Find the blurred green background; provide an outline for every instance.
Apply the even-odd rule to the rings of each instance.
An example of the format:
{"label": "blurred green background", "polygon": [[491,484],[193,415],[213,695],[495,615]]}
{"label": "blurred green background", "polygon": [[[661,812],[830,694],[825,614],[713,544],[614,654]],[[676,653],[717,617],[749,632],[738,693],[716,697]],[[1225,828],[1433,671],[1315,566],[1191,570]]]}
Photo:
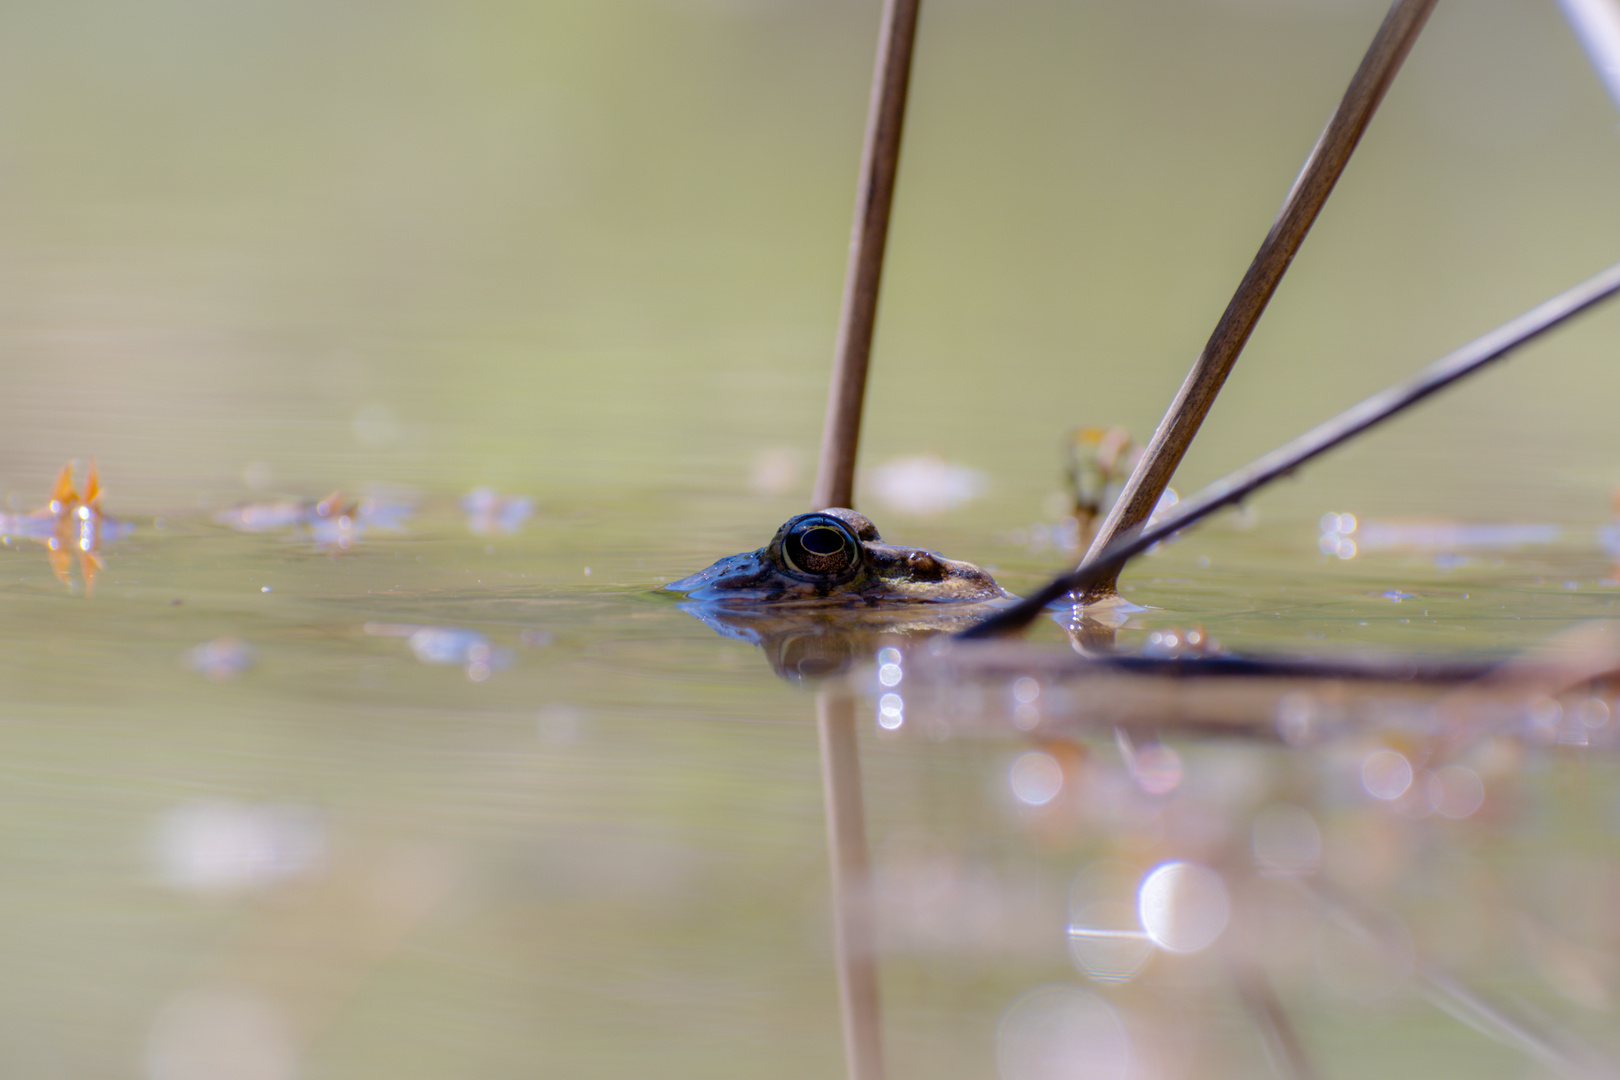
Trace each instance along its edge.
{"label": "blurred green background", "polygon": [[[878,10],[877,3],[716,0],[515,3],[69,2],[10,4],[0,48],[0,486],[30,505],[64,459],[95,454],[126,511],[238,497],[248,462],[273,489],[310,493],[377,480],[455,492],[480,481],[545,497],[658,499],[669,515],[700,514],[751,536],[807,498],[830,361]],[[929,450],[991,474],[981,529],[1029,521],[1059,480],[1063,432],[1086,422],[1150,431],[1229,296],[1383,12],[1363,0],[1141,0],[1083,3],[930,1],[923,15],[865,435],[865,461]],[[1553,5],[1522,0],[1441,4],[1177,478],[1183,490],[1209,480],[1620,256],[1620,147],[1614,113]],[[1602,515],[1620,470],[1613,406],[1620,313],[1602,313],[1328,462],[1270,502],[1312,517],[1326,507],[1504,517]],[[798,450],[805,465],[786,496],[741,502],[755,454],[774,445]]]}

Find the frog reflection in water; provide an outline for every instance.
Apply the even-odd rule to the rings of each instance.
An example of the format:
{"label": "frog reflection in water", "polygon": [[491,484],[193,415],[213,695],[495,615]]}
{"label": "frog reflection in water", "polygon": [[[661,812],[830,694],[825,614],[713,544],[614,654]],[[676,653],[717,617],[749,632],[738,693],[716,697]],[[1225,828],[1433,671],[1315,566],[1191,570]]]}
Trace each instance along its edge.
{"label": "frog reflection in water", "polygon": [[723,603],[729,606],[773,605],[858,606],[925,603],[979,603],[1010,598],[988,573],[973,564],[947,559],[927,550],[884,544],[871,520],[852,510],[836,508],[796,516],[784,524],[765,548],[719,560],[711,567],[665,586],[668,590],[685,593],[690,600]]}
{"label": "frog reflection in water", "polygon": [[945,559],[929,551],[884,544],[870,520],[851,510],[841,508],[800,515],[784,524],[769,544],[757,551],[723,558],[707,569],[665,586],[667,590],[687,595],[680,607],[723,635],[761,646],[779,676],[794,681],[833,674],[889,645],[962,629],[985,615],[988,608],[1013,599],[987,572],[969,563]]}

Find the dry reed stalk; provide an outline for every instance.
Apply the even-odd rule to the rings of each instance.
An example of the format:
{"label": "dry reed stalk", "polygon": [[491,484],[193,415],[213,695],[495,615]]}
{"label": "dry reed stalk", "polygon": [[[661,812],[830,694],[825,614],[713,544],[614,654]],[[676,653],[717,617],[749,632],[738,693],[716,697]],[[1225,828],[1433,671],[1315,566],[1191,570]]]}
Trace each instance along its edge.
{"label": "dry reed stalk", "polygon": [[[1432,10],[1436,0],[1395,0],[1340,102],[1305,163],[1272,226],[1209,339],[1088,550],[1088,562],[1151,515],[1269,301],[1342,172],[1378,106]],[[1115,592],[1115,574],[1097,576],[1083,599],[1089,601]]]}
{"label": "dry reed stalk", "polygon": [[1183,500],[1156,521],[1126,533],[1098,552],[1090,553],[1076,569],[1057,578],[1032,595],[956,635],[963,638],[981,638],[1016,631],[1035,619],[1046,605],[1071,592],[1090,593],[1102,580],[1112,581],[1131,558],[1225,506],[1235,504],[1277,478],[1291,474],[1309,460],[1393,416],[1525,344],[1620,290],[1620,264],[1616,264],[1429,365],[1414,377],[1374,395]]}
{"label": "dry reed stalk", "polygon": [[837,344],[812,509],[853,506],[854,475],[862,410],[896,176],[920,0],[886,0],[871,97]]}

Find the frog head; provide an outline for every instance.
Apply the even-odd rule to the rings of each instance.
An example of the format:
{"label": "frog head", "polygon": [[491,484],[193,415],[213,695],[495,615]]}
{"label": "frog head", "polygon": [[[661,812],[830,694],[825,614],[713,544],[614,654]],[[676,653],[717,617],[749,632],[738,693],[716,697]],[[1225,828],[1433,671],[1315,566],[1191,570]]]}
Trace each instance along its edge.
{"label": "frog head", "polygon": [[686,594],[689,600],[740,605],[859,605],[984,602],[1010,597],[985,571],[970,563],[947,559],[928,550],[885,544],[870,520],[851,509],[835,508],[798,515],[784,523],[769,543],[758,550],[721,559],[707,569],[666,585],[666,589]]}

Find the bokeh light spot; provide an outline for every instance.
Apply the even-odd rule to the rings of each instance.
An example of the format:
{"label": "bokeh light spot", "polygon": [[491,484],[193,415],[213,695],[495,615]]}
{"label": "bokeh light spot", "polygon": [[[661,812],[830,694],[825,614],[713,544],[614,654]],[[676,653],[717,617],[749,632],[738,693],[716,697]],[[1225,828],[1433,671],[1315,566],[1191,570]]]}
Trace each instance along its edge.
{"label": "bokeh light spot", "polygon": [[1051,986],[1033,991],[1014,1002],[1002,1017],[996,1035],[996,1060],[1000,1080],[1121,1080],[1129,1074],[1132,1056],[1128,1032],[1112,1007],[1103,999],[1081,987]]}
{"label": "bokeh light spot", "polygon": [[1484,803],[1484,783],[1473,769],[1461,764],[1451,764],[1438,769],[1427,778],[1426,793],[1430,807],[1437,813],[1447,818],[1458,819],[1469,817]]}
{"label": "bokeh light spot", "polygon": [[1410,788],[1414,776],[1412,766],[1405,756],[1392,749],[1380,749],[1369,754],[1363,759],[1360,771],[1363,788],[1373,797],[1385,801],[1391,801],[1399,798]]}
{"label": "bokeh light spot", "polygon": [[904,721],[904,701],[901,695],[896,693],[886,693],[880,698],[878,709],[878,722],[881,727],[887,730],[896,730],[902,726]]}
{"label": "bokeh light spot", "polygon": [[1060,763],[1051,755],[1041,751],[1029,751],[1016,758],[1009,771],[1009,780],[1013,793],[1018,800],[1028,806],[1042,806],[1052,801],[1062,789],[1063,775]]}
{"label": "bokeh light spot", "polygon": [[1214,870],[1196,863],[1172,861],[1160,865],[1146,875],[1138,891],[1138,913],[1143,929],[1154,944],[1169,951],[1181,953],[1197,952],[1214,942],[1225,929],[1231,913],[1230,900],[1224,881]]}
{"label": "bokeh light spot", "polygon": [[1183,765],[1179,756],[1174,750],[1161,744],[1152,744],[1140,749],[1134,759],[1134,778],[1141,789],[1149,794],[1160,795],[1166,794],[1178,787],[1184,775]]}
{"label": "bokeh light spot", "polygon": [[1575,709],[1578,720],[1586,727],[1590,729],[1597,729],[1603,727],[1608,721],[1610,717],[1610,709],[1608,703],[1600,697],[1589,697],[1579,702]]}
{"label": "bokeh light spot", "polygon": [[158,1016],[148,1037],[147,1073],[151,1080],[293,1080],[298,1071],[292,1035],[284,1018],[269,1003],[254,995],[227,989],[193,990],[174,999]]}

